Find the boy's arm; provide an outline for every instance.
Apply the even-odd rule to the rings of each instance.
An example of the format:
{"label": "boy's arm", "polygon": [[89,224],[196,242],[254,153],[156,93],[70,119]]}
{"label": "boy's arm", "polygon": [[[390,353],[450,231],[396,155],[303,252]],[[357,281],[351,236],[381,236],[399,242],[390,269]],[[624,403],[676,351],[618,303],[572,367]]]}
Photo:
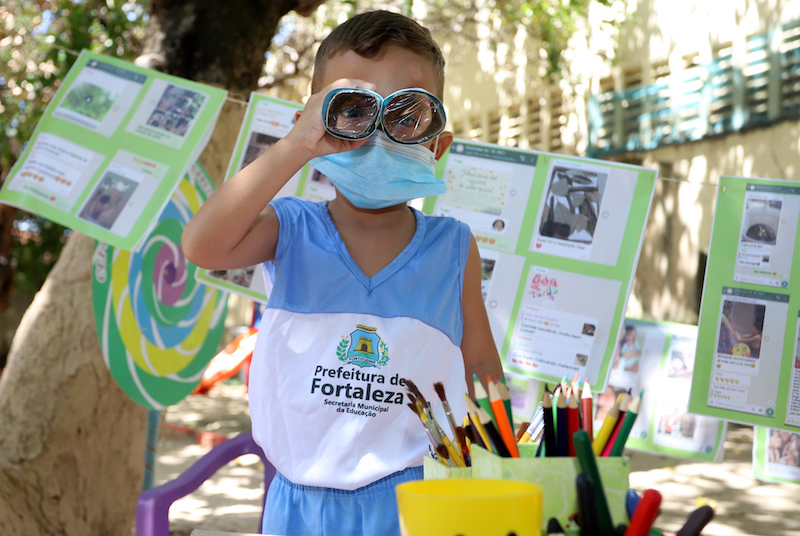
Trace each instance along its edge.
{"label": "boy's arm", "polygon": [[209,269],[232,269],[252,266],[274,258],[279,226],[277,215],[268,204],[293,175],[314,157],[354,149],[365,143],[340,140],[327,134],[321,120],[321,104],[328,91],[337,87],[361,87],[373,90],[374,84],[350,79],[340,79],[310,97],[302,113],[288,135],[271,146],[265,153],[228,180],[204,203],[185,228],[182,237],[182,248],[185,256],[198,266]]}
{"label": "boy's arm", "polygon": [[484,385],[488,374],[498,380],[503,374],[502,366],[490,328],[481,290],[481,262],[476,240],[471,236],[471,240],[464,280],[462,303],[462,309],[464,320],[463,334],[461,348],[464,359],[467,384],[470,396],[474,396],[472,376],[474,372]]}
{"label": "boy's arm", "polygon": [[273,209],[267,206],[279,190],[305,163],[298,151],[292,151],[292,145],[288,139],[278,141],[262,155],[223,184],[201,207],[187,225],[182,236],[182,249],[187,258],[198,266],[209,269],[234,269],[255,265],[273,258],[278,234],[278,219]]}

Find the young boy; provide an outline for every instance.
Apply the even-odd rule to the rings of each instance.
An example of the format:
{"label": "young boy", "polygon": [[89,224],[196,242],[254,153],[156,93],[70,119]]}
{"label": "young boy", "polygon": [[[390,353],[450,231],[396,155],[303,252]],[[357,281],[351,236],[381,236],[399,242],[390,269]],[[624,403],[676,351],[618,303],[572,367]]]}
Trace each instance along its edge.
{"label": "young boy", "polygon": [[[405,137],[441,111],[436,105],[443,92],[444,57],[426,29],[406,17],[388,12],[371,12],[355,16],[334,30],[318,49],[311,96],[291,132],[228,181],[201,208],[183,232],[184,254],[197,265],[211,269],[234,269],[262,263],[274,269],[272,291],[261,325],[250,376],[250,410],[254,436],[278,471],[269,490],[263,532],[269,534],[400,535],[394,487],[401,482],[422,478],[421,463],[430,443],[419,419],[409,408],[404,378],[411,379],[432,403],[444,427],[448,428],[432,385],[442,381],[457,420],[467,414],[463,395],[472,384],[471,375],[500,377],[502,370],[482,300],[480,259],[477,246],[467,226],[450,218],[429,217],[407,206],[409,200],[445,191],[442,182],[433,175],[433,166],[451,144],[453,134],[435,129],[432,139]],[[322,110],[327,94],[342,87],[373,91],[383,97],[414,87],[413,99],[388,98],[381,125],[367,138],[353,141],[328,133],[363,117],[363,102],[323,121]],[[272,199],[280,189],[308,161],[331,180],[338,192],[334,201],[313,204],[293,198]],[[421,115],[391,115],[401,107],[415,104],[428,106]],[[349,92],[357,102],[364,92]]]}

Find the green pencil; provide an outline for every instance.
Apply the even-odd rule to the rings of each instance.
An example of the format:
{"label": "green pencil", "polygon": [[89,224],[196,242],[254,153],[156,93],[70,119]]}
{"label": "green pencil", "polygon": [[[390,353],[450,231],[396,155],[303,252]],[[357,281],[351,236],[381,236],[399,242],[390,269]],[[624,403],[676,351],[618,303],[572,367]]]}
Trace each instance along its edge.
{"label": "green pencil", "polygon": [[486,391],[476,373],[473,373],[474,393],[474,397],[479,407],[480,407],[486,411],[492,419],[493,423],[497,426],[497,423]]}
{"label": "green pencil", "polygon": [[596,513],[598,536],[615,536],[615,531],[604,489],[600,475],[592,446],[592,442],[585,430],[579,430],[573,434],[573,442],[582,472],[588,475],[594,484]]}
{"label": "green pencil", "polygon": [[510,392],[508,387],[506,383],[505,376],[501,374],[500,380],[497,386],[503,401],[509,421],[513,428],[514,423],[512,413],[511,401],[510,396]]}
{"label": "green pencil", "polygon": [[632,428],[637,417],[641,402],[642,390],[630,404],[627,410],[616,439],[609,455],[617,457],[621,455],[624,449],[625,444]]}

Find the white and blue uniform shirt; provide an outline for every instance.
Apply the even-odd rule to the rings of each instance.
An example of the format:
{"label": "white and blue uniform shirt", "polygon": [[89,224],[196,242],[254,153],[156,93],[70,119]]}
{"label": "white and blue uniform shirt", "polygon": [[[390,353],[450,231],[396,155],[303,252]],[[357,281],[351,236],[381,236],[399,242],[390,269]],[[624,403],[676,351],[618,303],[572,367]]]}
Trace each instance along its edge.
{"label": "white and blue uniform shirt", "polygon": [[271,294],[260,325],[249,378],[250,411],[254,437],[276,469],[295,484],[353,490],[412,466],[421,465],[430,443],[420,420],[410,409],[404,378],[411,379],[428,399],[442,427],[452,436],[433,384],[441,381],[458,423],[467,412],[463,394],[467,392],[461,344],[463,327],[462,288],[470,241],[469,227],[451,218],[431,217],[414,210],[416,229],[411,242],[389,265],[368,279],[351,258],[328,213],[326,203],[312,203],[289,197],[272,201],[280,223],[274,266],[265,262],[265,275],[274,268]]}

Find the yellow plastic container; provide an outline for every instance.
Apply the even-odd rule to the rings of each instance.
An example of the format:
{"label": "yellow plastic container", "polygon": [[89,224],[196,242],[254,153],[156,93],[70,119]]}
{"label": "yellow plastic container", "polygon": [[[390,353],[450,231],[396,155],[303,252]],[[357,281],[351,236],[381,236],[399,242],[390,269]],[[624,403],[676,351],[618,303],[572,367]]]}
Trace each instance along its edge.
{"label": "yellow plastic container", "polygon": [[402,536],[507,536],[512,533],[518,536],[541,536],[542,525],[543,488],[539,485],[518,481],[483,479],[463,480],[431,480],[407,482],[396,487],[401,532]]}

